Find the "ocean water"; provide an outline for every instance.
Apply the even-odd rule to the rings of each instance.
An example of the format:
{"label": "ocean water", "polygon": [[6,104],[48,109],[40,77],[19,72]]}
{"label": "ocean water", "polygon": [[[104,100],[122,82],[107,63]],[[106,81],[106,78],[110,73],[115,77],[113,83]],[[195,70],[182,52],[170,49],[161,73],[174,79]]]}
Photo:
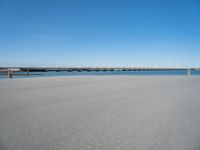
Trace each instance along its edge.
{"label": "ocean water", "polygon": [[[115,75],[139,75],[143,76],[148,75],[187,75],[187,70],[175,70],[169,71],[165,70],[167,71],[97,71],[99,72],[93,71],[89,72],[85,71],[81,72],[76,71],[72,72],[63,71],[59,72],[49,71],[51,72],[31,72],[31,75],[29,76],[20,75],[16,75],[12,78],[29,78],[42,77],[46,77],[63,76],[87,76],[94,75],[98,76]],[[191,73],[193,75],[200,75],[200,70],[192,70]],[[0,79],[7,79],[7,76],[5,75],[0,75]],[[27,74],[25,73],[20,73],[23,74]]]}

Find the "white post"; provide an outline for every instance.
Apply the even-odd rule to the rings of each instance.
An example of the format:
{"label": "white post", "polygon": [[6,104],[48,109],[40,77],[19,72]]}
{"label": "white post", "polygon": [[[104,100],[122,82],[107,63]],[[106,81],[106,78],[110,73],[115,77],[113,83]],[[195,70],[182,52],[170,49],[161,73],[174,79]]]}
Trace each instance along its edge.
{"label": "white post", "polygon": [[188,76],[192,75],[191,74],[191,69],[188,68],[187,73]]}

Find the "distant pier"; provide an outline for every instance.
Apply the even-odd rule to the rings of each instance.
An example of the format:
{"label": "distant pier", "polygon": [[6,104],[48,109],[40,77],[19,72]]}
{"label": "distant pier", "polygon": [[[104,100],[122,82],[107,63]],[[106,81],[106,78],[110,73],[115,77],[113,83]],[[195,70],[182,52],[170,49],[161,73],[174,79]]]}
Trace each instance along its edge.
{"label": "distant pier", "polygon": [[31,75],[31,72],[47,72],[52,71],[59,72],[63,71],[70,72],[88,72],[109,71],[168,71],[179,70],[183,70],[187,71],[187,75],[191,75],[191,71],[194,70],[200,70],[200,68],[193,67],[189,68],[185,67],[1,67],[0,70],[0,75],[7,75],[9,79],[10,78],[13,78],[14,75],[22,75],[27,76]]}

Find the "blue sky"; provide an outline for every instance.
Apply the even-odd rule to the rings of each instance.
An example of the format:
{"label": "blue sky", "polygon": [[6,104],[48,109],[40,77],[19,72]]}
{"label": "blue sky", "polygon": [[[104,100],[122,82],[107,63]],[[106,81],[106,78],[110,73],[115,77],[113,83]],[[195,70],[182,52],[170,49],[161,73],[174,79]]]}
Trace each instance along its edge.
{"label": "blue sky", "polygon": [[183,66],[193,66],[200,65],[200,4],[199,0],[0,0],[0,65],[3,66],[98,66],[112,66],[140,65],[147,66],[174,66],[178,65]]}

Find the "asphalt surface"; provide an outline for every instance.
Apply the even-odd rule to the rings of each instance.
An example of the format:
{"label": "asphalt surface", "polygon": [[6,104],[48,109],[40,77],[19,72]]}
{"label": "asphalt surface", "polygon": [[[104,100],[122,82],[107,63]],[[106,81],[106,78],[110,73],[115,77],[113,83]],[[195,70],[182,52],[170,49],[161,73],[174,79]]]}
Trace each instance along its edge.
{"label": "asphalt surface", "polygon": [[0,150],[200,150],[200,76],[95,76],[88,77],[58,77],[42,78],[22,79],[0,80]]}

